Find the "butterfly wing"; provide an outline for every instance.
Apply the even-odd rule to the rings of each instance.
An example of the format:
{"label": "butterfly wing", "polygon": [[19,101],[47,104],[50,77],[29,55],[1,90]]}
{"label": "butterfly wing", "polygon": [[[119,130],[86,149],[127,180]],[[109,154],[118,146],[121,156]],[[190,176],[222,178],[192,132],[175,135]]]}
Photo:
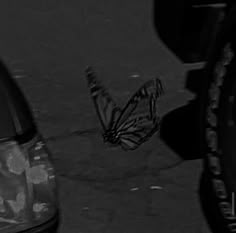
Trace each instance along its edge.
{"label": "butterfly wing", "polygon": [[100,121],[103,128],[104,132],[112,128],[119,116],[121,111],[119,107],[117,107],[115,103],[111,97],[106,89],[104,88],[99,80],[97,80],[96,75],[92,68],[90,67],[89,66],[86,70],[86,74],[90,91],[95,108]]}
{"label": "butterfly wing", "polygon": [[128,150],[133,150],[137,148],[141,144],[151,137],[155,132],[159,130],[160,124],[160,119],[158,111],[157,101],[159,97],[163,94],[163,87],[161,82],[158,78],[147,81],[134,95],[133,95],[124,108],[116,122],[115,127],[116,131],[119,133],[120,139],[120,143],[123,149]]}

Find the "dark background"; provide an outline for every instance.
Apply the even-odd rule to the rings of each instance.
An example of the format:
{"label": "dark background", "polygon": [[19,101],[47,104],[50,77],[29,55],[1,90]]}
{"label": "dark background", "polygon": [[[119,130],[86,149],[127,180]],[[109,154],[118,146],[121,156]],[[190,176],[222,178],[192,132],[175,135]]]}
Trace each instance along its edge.
{"label": "dark background", "polygon": [[[209,232],[199,204],[198,189],[199,178],[202,168],[202,161],[198,159],[189,161],[184,160],[170,148],[156,135],[136,151],[127,153],[117,149],[106,149],[99,134],[100,127],[88,93],[84,72],[86,65],[95,66],[102,80],[119,104],[124,104],[129,96],[144,82],[150,78],[160,76],[167,94],[160,100],[160,112],[162,116],[179,107],[187,104],[195,95],[184,89],[187,67],[165,47],[156,34],[153,23],[153,1],[77,0],[42,0],[38,1],[26,0],[0,0],[0,46],[1,56],[28,99],[41,132],[46,139],[53,155],[58,176],[62,214],[61,233],[106,233],[127,232],[142,233],[146,232],[173,233],[177,232],[200,233]],[[173,133],[171,126],[168,134]],[[179,137],[183,136],[180,129]],[[151,186],[161,186],[156,188]]]}

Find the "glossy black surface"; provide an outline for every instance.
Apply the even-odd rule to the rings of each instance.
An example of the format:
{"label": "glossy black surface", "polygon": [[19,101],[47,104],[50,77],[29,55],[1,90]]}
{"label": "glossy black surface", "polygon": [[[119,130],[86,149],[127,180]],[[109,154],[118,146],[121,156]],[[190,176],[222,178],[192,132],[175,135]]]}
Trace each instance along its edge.
{"label": "glossy black surface", "polygon": [[[178,1],[174,1],[154,0],[154,25],[158,35],[168,48],[178,56],[183,62],[188,63],[206,61],[210,46],[212,41],[220,27],[221,20],[227,8],[229,1],[219,1],[215,0],[209,1],[188,1],[184,0]],[[206,4],[214,4],[218,4],[218,7],[211,6]],[[200,5],[208,7],[195,7]]]}
{"label": "glossy black surface", "polygon": [[5,138],[14,137],[21,135],[28,131],[32,131],[35,127],[34,121],[30,110],[26,100],[18,86],[11,76],[5,65],[0,61],[0,140]]}

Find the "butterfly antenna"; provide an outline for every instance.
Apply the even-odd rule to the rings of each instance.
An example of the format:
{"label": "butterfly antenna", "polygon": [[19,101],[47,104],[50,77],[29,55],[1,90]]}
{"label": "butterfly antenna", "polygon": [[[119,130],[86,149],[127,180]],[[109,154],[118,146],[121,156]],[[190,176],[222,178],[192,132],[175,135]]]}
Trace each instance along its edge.
{"label": "butterfly antenna", "polygon": [[87,66],[85,70],[86,73],[93,72],[93,70],[92,66]]}
{"label": "butterfly antenna", "polygon": [[94,71],[92,67],[91,66],[87,66],[85,70],[86,75],[89,81],[90,82],[95,79],[95,75],[96,76]]}
{"label": "butterfly antenna", "polygon": [[164,94],[165,94],[165,92],[162,82],[159,78],[156,78],[158,89],[157,88],[158,92],[158,96],[160,96]]}

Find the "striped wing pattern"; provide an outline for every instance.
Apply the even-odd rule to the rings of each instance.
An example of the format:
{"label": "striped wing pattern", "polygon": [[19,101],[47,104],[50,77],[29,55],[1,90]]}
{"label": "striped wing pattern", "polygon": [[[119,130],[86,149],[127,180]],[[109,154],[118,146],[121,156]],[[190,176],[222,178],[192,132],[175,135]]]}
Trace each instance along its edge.
{"label": "striped wing pattern", "polygon": [[134,150],[144,142],[148,140],[153,134],[159,130],[161,120],[158,111],[158,107],[157,102],[159,97],[164,93],[162,85],[160,79],[156,78],[148,81],[141,86],[136,93],[132,96],[123,109],[118,108],[107,91],[97,79],[93,69],[89,67],[86,71],[89,86],[91,94],[95,107],[97,113],[103,128],[104,132],[110,131],[111,130],[115,131],[118,136],[119,134],[119,143],[124,150]]}

